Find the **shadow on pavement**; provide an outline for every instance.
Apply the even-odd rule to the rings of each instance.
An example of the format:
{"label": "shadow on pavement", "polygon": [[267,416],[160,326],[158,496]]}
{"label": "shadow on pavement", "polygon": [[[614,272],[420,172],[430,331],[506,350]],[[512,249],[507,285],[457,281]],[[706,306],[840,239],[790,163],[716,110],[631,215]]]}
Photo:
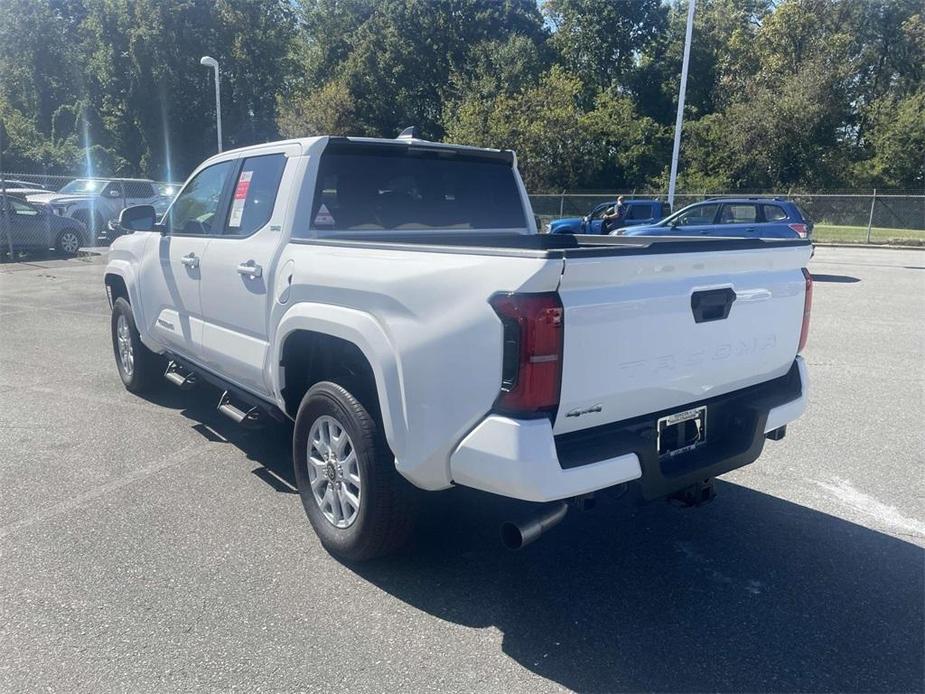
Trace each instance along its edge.
{"label": "shadow on pavement", "polygon": [[818,274],[813,273],[812,276],[813,282],[838,283],[845,283],[849,284],[861,282],[860,278],[844,275]]}
{"label": "shadow on pavement", "polygon": [[[349,568],[382,590],[431,616],[469,628],[494,628],[503,634],[502,652],[530,671],[577,691],[761,691],[890,692],[923,691],[925,552],[915,545],[808,508],[721,480],[714,503],[698,509],[680,509],[661,502],[640,506],[603,494],[596,509],[587,513],[571,512],[561,525],[520,553],[506,552],[497,540],[498,524],[513,514],[512,504],[494,496],[460,488],[428,496],[415,546],[401,556]],[[218,392],[203,385],[186,394],[169,388],[152,400],[182,411],[208,439],[229,441],[262,467],[252,472],[282,492],[290,492],[280,481],[292,486],[289,425],[275,425],[259,430],[242,430],[215,411]]]}

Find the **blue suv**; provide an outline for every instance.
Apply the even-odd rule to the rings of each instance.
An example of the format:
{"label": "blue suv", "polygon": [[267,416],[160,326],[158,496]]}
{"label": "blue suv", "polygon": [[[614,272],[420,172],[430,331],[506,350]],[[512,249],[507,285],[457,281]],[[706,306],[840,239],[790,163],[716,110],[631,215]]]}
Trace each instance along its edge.
{"label": "blue suv", "polygon": [[[583,217],[557,219],[550,222],[546,229],[546,233],[563,234],[601,234],[602,217],[607,210],[615,205],[617,201],[611,201],[596,205]],[[624,226],[651,224],[670,214],[670,207],[664,202],[652,199],[634,199],[624,201],[626,212],[624,219]]]}
{"label": "blue suv", "polygon": [[777,238],[812,238],[813,223],[797,204],[792,201],[780,198],[724,198],[706,200],[686,207],[655,224],[624,227],[615,231],[612,235],[640,236],[653,235],[701,235],[731,237]]}

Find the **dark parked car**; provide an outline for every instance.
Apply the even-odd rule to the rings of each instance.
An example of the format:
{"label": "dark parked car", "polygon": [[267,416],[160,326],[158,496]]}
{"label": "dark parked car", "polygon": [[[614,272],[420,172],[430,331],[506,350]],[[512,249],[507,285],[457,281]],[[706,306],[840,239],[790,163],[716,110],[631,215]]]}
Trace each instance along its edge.
{"label": "dark parked car", "polygon": [[[546,229],[546,233],[589,234],[601,234],[602,217],[607,210],[615,205],[617,201],[611,201],[596,205],[588,214],[583,217],[556,219],[551,222]],[[670,213],[670,208],[667,203],[652,199],[623,201],[626,208],[626,215],[624,219],[624,226],[654,223]]]}
{"label": "dark parked car", "polygon": [[794,201],[778,198],[724,198],[720,199],[710,199],[690,205],[657,223],[638,226],[629,226],[616,230],[612,235],[638,236],[643,235],[702,235],[732,237],[778,238],[812,238],[813,223]]}
{"label": "dark parked car", "polygon": [[65,255],[75,255],[81,246],[89,245],[91,240],[85,226],[77,220],[55,215],[48,206],[28,202],[20,198],[9,196],[0,199],[0,252],[8,252],[11,239],[13,251],[26,250],[48,250],[52,248]]}

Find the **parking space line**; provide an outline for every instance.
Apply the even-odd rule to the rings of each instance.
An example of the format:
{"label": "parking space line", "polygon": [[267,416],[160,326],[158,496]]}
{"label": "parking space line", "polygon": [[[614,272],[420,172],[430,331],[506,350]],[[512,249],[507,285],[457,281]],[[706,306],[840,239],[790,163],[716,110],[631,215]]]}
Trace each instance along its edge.
{"label": "parking space line", "polygon": [[187,461],[190,455],[207,450],[217,444],[208,441],[188,446],[165,457],[157,462],[87,491],[68,500],[43,509],[34,514],[0,527],[0,539],[37,524],[59,516],[115,491],[140,481],[160,471]]}

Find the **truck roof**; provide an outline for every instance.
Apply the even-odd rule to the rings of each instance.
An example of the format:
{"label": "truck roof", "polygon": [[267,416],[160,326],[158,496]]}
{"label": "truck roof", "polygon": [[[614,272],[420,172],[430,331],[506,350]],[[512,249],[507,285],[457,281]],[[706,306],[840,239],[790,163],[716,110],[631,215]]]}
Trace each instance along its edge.
{"label": "truck roof", "polygon": [[257,144],[225,151],[210,158],[215,159],[232,154],[237,155],[264,150],[269,147],[299,146],[302,155],[308,153],[311,148],[322,140],[386,145],[391,146],[398,144],[404,144],[418,146],[425,146],[429,148],[476,152],[505,153],[509,152],[513,155],[512,150],[504,150],[430,141],[415,137],[381,138],[325,135],[302,138],[295,138]]}

